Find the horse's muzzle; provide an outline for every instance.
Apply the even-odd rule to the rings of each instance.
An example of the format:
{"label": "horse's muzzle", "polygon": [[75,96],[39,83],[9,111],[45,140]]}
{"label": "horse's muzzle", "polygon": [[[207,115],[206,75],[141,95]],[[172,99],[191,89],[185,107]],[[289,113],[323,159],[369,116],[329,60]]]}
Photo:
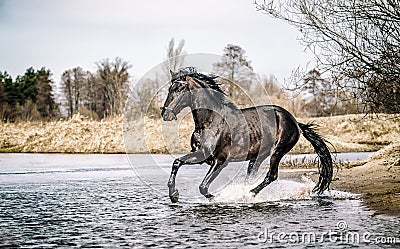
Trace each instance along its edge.
{"label": "horse's muzzle", "polygon": [[166,107],[161,107],[162,112],[161,113],[162,117],[164,121],[168,121],[177,120],[176,114],[174,112],[172,108]]}

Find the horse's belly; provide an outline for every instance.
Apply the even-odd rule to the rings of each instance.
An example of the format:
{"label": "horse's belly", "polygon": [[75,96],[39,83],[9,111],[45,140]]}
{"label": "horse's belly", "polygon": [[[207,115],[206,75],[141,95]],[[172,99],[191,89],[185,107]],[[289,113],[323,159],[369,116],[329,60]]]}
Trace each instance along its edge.
{"label": "horse's belly", "polygon": [[235,136],[231,145],[230,153],[229,157],[231,161],[240,161],[251,160],[257,158],[261,154],[269,154],[271,149],[273,146],[274,142],[272,138],[271,134],[261,132],[258,134],[251,135],[238,134]]}

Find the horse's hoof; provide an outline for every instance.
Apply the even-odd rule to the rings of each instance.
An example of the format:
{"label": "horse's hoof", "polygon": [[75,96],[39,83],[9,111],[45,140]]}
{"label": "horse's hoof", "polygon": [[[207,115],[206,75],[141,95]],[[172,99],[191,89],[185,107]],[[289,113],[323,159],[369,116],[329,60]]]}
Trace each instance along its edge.
{"label": "horse's hoof", "polygon": [[205,196],[208,200],[210,202],[212,202],[214,200],[215,196],[211,194],[207,194],[209,195]]}
{"label": "horse's hoof", "polygon": [[251,190],[250,193],[253,199],[257,194],[254,190]]}
{"label": "horse's hoof", "polygon": [[179,194],[178,190],[175,190],[172,194],[171,196],[170,194],[170,198],[172,203],[176,203],[177,202],[179,198]]}

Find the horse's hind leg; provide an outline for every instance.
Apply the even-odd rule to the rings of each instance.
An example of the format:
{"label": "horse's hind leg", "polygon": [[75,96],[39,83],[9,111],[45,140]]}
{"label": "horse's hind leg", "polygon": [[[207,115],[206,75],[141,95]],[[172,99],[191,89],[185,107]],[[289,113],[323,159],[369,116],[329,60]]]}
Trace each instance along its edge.
{"label": "horse's hind leg", "polygon": [[280,153],[273,153],[270,159],[270,166],[269,171],[268,171],[266,176],[263,181],[258,186],[251,190],[252,194],[253,192],[255,196],[256,195],[264,188],[272,182],[276,180],[278,176],[278,169],[279,163],[284,154]]}
{"label": "horse's hind leg", "polygon": [[248,165],[246,179],[246,183],[248,183],[256,177],[258,170],[261,164],[268,156],[269,155],[265,155],[261,157],[254,160],[250,160],[249,164]]}
{"label": "horse's hind leg", "polygon": [[281,137],[275,147],[270,159],[270,167],[265,178],[264,179],[258,186],[251,190],[251,192],[255,195],[256,195],[264,188],[272,182],[276,180],[278,177],[278,168],[280,161],[284,155],[290,151],[294,146],[297,142],[299,138],[299,133],[295,133],[290,136],[287,136],[285,140],[281,140]]}

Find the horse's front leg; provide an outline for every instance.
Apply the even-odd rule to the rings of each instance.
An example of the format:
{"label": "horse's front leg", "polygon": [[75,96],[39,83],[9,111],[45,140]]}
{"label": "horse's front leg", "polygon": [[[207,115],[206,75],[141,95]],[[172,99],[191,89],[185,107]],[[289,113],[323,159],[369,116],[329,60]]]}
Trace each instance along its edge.
{"label": "horse's front leg", "polygon": [[214,196],[211,194],[210,194],[208,190],[210,185],[219,174],[222,170],[228,163],[229,162],[223,161],[216,161],[210,168],[208,172],[202,182],[199,187],[200,193],[208,199],[212,199]]}
{"label": "horse's front leg", "polygon": [[206,158],[205,159],[205,154],[201,151],[195,151],[190,153],[175,160],[172,166],[172,168],[170,176],[168,183],[169,192],[169,196],[172,202],[174,203],[178,201],[179,197],[179,193],[177,189],[175,187],[175,181],[177,173],[180,167],[185,164],[200,164],[204,162]]}

